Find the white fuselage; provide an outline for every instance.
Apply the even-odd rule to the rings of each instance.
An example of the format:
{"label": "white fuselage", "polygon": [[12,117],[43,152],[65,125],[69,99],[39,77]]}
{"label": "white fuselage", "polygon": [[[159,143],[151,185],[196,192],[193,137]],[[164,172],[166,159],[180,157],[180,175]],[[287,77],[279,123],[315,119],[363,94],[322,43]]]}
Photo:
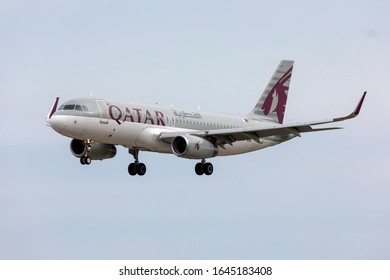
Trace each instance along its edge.
{"label": "white fuselage", "polygon": [[[244,117],[195,111],[155,105],[148,105],[89,98],[71,100],[67,104],[80,104],[89,110],[66,109],[66,105],[58,110],[48,121],[52,128],[63,135],[76,139],[83,140],[91,139],[102,143],[125,146],[127,148],[164,153],[172,153],[171,144],[159,139],[159,135],[163,132],[192,132],[230,129],[275,127],[275,123],[269,123],[248,119]],[[278,144],[282,141],[274,137],[266,137],[256,141],[252,140],[236,141],[228,145],[218,147],[218,155],[222,156],[246,153]]]}

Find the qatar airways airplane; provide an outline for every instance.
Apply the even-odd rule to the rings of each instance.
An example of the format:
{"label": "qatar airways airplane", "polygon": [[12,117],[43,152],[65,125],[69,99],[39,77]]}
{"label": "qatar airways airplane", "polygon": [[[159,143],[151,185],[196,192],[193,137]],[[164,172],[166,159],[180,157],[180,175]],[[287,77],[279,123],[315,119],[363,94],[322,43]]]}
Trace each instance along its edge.
{"label": "qatar airways airplane", "polygon": [[213,165],[205,160],[217,156],[224,156],[241,154],[273,146],[292,139],[306,132],[312,132],[336,129],[341,127],[314,127],[320,125],[347,120],[357,116],[362,106],[366,93],[365,91],[355,110],[347,116],[314,122],[291,124],[283,124],[284,115],[293,67],[293,61],[283,60],[278,66],[274,74],[251,112],[245,116],[237,116],[204,112],[193,110],[142,104],[97,98],[81,98],[70,100],[64,103],[57,109],[59,98],[57,97],[47,117],[47,123],[57,132],[72,139],[70,143],[70,149],[73,155],[79,158],[82,165],[89,165],[92,160],[101,160],[111,158],[116,155],[116,145],[125,146],[134,158],[134,162],[129,164],[128,171],[130,175],[144,175],[146,171],[146,165],[139,162],[139,151],[145,151],[174,154],[181,158],[201,160],[195,166],[196,175],[211,175],[213,171]]}

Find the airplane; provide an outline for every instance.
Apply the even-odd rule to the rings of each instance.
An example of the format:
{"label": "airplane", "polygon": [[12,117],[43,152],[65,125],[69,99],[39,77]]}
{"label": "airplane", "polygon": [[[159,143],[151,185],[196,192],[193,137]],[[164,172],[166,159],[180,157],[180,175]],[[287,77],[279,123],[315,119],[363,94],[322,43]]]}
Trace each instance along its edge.
{"label": "airplane", "polygon": [[58,96],[47,116],[47,124],[57,132],[72,139],[70,143],[71,154],[79,158],[82,165],[89,165],[92,160],[100,160],[112,158],[116,155],[116,145],[124,146],[133,157],[135,161],[128,165],[128,173],[133,176],[137,175],[142,176],[146,174],[146,164],[139,162],[139,151],[146,151],[173,154],[181,158],[201,160],[195,166],[195,174],[200,175],[212,175],[214,168],[212,163],[205,160],[218,156],[234,155],[251,152],[276,145],[300,136],[302,133],[341,129],[341,127],[317,127],[315,126],[347,120],[356,117],[359,113],[367,92],[364,92],[355,110],[350,115],[320,121],[294,124],[283,124],[284,116],[292,73],[294,60],[282,60],[278,66],[271,79],[252,110],[246,116],[239,116],[205,112],[194,110],[111,100],[93,97],[73,99],[65,102],[57,109],[59,98]]}

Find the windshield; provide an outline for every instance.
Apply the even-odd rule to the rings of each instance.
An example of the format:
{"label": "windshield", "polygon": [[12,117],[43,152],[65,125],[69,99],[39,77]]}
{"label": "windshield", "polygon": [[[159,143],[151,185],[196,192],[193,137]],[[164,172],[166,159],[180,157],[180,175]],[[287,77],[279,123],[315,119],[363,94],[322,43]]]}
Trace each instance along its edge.
{"label": "windshield", "polygon": [[87,107],[88,106],[76,104],[64,104],[60,106],[58,110],[74,110],[87,112],[89,111]]}

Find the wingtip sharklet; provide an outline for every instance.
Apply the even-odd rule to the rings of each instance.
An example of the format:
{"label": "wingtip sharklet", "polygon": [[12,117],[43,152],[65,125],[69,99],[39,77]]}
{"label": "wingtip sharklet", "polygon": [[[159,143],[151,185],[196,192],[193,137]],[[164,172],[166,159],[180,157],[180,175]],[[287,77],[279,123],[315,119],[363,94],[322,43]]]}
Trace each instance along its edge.
{"label": "wingtip sharklet", "polygon": [[363,95],[360,100],[356,108],[352,114],[353,115],[357,116],[360,112],[362,106],[367,93],[367,92],[366,90],[363,94]]}
{"label": "wingtip sharklet", "polygon": [[365,91],[362,96],[357,106],[353,112],[347,116],[338,118],[336,118],[332,121],[335,122],[342,121],[353,118],[359,115],[361,109],[366,95],[367,91]]}

